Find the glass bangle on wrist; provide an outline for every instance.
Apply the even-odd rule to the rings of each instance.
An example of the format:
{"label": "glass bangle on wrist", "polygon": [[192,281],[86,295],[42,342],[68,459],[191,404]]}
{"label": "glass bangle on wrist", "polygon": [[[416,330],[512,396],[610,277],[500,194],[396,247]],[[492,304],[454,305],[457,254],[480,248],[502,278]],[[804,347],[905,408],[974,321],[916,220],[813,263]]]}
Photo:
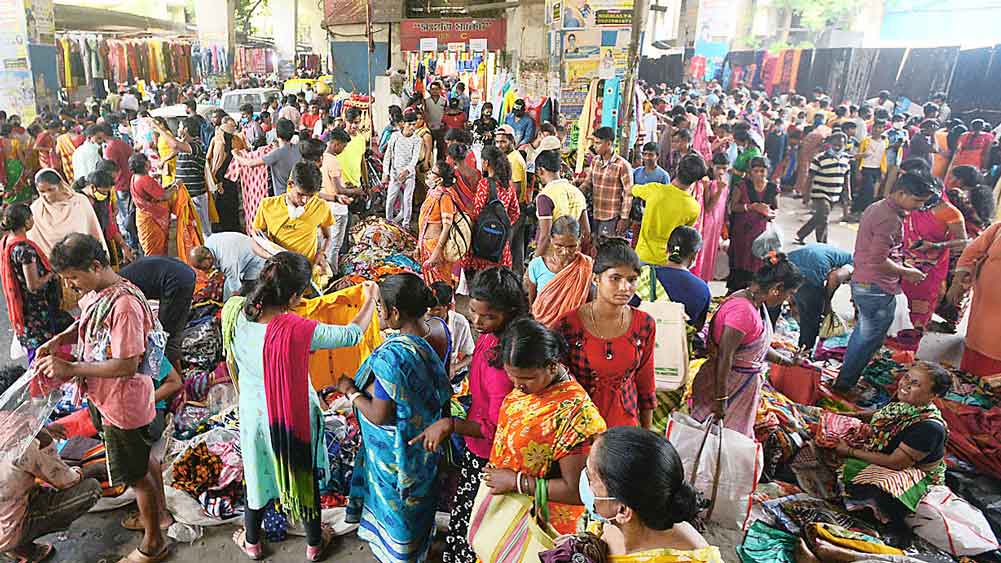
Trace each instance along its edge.
{"label": "glass bangle on wrist", "polygon": [[359,391],[355,391],[353,392],[348,394],[348,398],[350,403],[353,405],[356,399],[360,396],[361,396],[361,392]]}

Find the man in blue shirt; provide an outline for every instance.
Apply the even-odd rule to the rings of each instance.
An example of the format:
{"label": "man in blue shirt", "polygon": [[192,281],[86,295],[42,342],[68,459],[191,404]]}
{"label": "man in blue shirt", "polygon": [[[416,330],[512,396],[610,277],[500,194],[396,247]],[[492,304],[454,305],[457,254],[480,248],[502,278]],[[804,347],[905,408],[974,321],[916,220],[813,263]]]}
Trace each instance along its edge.
{"label": "man in blue shirt", "polygon": [[800,348],[812,351],[818,337],[823,317],[831,310],[831,300],[840,285],[850,280],[853,269],[853,257],[851,253],[827,244],[817,243],[794,250],[788,254],[789,261],[796,265],[804,277],[804,282],[797,291],[794,297],[799,314],[800,334],[799,343]]}
{"label": "man in blue shirt", "polygon": [[530,116],[526,115],[526,102],[522,99],[518,99],[514,102],[512,112],[505,118],[505,124],[511,125],[514,130],[514,146],[517,148],[532,141],[535,136],[535,122]]}
{"label": "man in blue shirt", "polygon": [[[658,143],[648,142],[643,145],[641,152],[643,166],[633,170],[634,185],[653,183],[670,184],[670,177],[668,172],[658,165],[660,147]],[[638,198],[633,198],[630,216],[633,240],[637,240],[642,221],[642,217],[645,210],[645,200]]]}

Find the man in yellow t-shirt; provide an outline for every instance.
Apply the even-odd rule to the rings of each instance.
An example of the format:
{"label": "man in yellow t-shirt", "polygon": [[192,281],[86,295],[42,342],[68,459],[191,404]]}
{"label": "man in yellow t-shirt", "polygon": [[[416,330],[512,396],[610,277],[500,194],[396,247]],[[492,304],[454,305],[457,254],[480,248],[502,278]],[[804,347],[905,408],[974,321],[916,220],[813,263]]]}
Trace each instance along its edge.
{"label": "man in yellow t-shirt", "polygon": [[[254,229],[284,249],[304,255],[315,264],[325,264],[327,248],[332,242],[334,219],[328,204],[317,196],[322,186],[322,176],[318,167],[311,162],[301,161],[295,165],[290,176],[290,186],[285,194],[266,198],[262,201],[253,222]],[[266,259],[273,254],[255,238],[254,253]],[[319,242],[318,228],[323,234],[323,244]]]}
{"label": "man in yellow t-shirt", "polygon": [[699,204],[690,192],[691,187],[706,176],[707,170],[704,160],[697,154],[693,153],[684,157],[679,164],[677,175],[671,184],[651,183],[632,186],[632,195],[645,200],[646,204],[636,249],[638,256],[643,262],[659,266],[667,265],[668,260],[667,243],[675,228],[683,225],[694,226],[701,210]]}

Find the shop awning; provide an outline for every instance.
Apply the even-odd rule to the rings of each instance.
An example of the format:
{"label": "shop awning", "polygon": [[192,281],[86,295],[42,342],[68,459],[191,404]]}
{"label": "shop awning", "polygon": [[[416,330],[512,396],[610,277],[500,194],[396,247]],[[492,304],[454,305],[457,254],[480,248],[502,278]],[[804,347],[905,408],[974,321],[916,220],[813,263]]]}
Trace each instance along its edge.
{"label": "shop awning", "polygon": [[167,32],[183,34],[195,34],[196,28],[185,23],[171,21],[103,9],[56,3],[54,6],[56,31],[86,31],[116,33],[141,32]]}

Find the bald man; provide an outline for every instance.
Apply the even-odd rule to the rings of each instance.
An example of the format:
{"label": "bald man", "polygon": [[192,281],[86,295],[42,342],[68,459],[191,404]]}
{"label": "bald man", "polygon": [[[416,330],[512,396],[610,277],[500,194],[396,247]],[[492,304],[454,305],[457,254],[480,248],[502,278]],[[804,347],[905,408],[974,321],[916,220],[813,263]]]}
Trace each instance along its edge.
{"label": "bald man", "polygon": [[253,243],[251,238],[243,233],[233,232],[215,233],[207,238],[204,245],[192,249],[189,256],[189,261],[196,269],[206,272],[210,271],[214,268],[222,271],[225,277],[224,294],[224,299],[239,293],[244,282],[255,281],[266,261],[253,252]]}

